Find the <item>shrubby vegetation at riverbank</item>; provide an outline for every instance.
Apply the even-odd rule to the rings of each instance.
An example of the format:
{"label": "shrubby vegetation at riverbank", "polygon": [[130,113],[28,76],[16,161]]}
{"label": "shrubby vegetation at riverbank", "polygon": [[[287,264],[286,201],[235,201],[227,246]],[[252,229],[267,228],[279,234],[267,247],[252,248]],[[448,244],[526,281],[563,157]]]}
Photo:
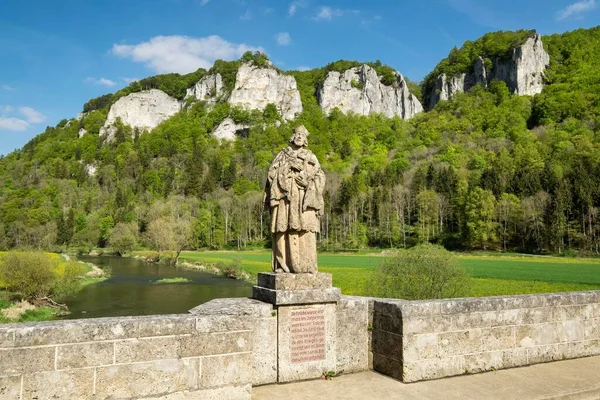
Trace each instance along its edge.
{"label": "shrubby vegetation at riverbank", "polygon": [[104,273],[85,264],[66,259],[56,254],[37,252],[12,252],[0,253],[0,322],[28,321],[52,319],[56,315],[68,312],[67,307],[59,302],[64,298],[75,293],[85,285],[99,282],[105,278]]}

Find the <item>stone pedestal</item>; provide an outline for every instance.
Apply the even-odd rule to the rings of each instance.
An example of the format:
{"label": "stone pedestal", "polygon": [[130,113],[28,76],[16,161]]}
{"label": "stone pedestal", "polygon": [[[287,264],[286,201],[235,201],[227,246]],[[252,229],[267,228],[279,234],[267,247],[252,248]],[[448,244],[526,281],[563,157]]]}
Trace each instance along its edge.
{"label": "stone pedestal", "polygon": [[336,372],[337,359],[336,350],[337,346],[336,331],[337,322],[336,307],[341,295],[340,290],[331,286],[331,275],[322,273],[314,274],[259,273],[258,278],[258,285],[253,288],[253,298],[272,304],[276,308],[278,317],[278,341],[277,345],[278,363],[278,382],[287,382],[317,378],[331,371]]}

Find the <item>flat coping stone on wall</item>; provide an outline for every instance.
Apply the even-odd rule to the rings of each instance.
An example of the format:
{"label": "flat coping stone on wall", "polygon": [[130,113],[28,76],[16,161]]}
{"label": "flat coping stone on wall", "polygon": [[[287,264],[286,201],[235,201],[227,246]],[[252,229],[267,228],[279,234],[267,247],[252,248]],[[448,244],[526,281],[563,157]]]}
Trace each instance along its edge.
{"label": "flat coping stone on wall", "polygon": [[276,290],[255,286],[253,288],[253,298],[262,301],[272,304],[276,306],[287,305],[318,304],[333,303],[337,303],[341,296],[341,292],[339,288],[316,289],[302,290]]}
{"label": "flat coping stone on wall", "polygon": [[215,299],[191,309],[189,312],[195,315],[220,315],[243,316],[266,317],[272,316],[273,309],[273,305],[259,300],[248,298],[222,298],[220,299]]}
{"label": "flat coping stone on wall", "polygon": [[327,289],[332,287],[332,275],[325,273],[318,273],[314,274],[308,273],[300,273],[296,274],[286,273],[258,273],[258,286],[261,287],[274,290],[282,290],[287,291],[294,290]]}

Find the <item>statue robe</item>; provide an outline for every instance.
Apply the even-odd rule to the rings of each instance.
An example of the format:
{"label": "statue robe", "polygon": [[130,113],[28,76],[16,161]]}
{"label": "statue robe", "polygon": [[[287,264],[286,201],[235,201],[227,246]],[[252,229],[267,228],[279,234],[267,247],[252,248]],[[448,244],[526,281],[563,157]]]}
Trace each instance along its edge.
{"label": "statue robe", "polygon": [[[320,231],[319,217],[323,209],[323,193],[325,182],[325,176],[315,155],[311,152],[302,148],[296,150],[288,146],[278,154],[269,168],[266,193],[271,211],[271,231],[273,235],[273,270],[276,272],[317,273],[316,244],[316,233]],[[301,186],[295,179],[300,175],[308,182],[306,187]]]}

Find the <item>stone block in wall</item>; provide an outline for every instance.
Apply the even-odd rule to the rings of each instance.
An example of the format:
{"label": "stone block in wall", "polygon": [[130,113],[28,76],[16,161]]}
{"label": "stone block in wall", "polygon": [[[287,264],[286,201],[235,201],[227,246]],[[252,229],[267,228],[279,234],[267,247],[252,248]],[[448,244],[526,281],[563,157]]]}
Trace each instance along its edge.
{"label": "stone block in wall", "polygon": [[593,318],[595,319],[591,319],[584,321],[583,326],[584,324],[584,338],[587,340],[600,339],[600,318]]}
{"label": "stone block in wall", "polygon": [[426,333],[445,332],[452,331],[453,317],[448,315],[429,315],[412,317],[403,315],[402,324],[402,331],[404,335],[416,333]]}
{"label": "stone block in wall", "polygon": [[523,325],[515,327],[515,340],[518,347],[530,347],[534,346],[555,344],[561,342],[562,333],[563,327],[561,323],[552,322],[548,323],[529,325]]}
{"label": "stone block in wall", "polygon": [[0,376],[14,375],[24,373],[30,373],[44,371],[51,371],[55,369],[55,357],[56,347],[33,347],[29,348],[22,348],[0,349]]}
{"label": "stone block in wall", "polygon": [[563,322],[559,322],[559,328],[561,324],[563,329],[559,329],[559,338],[561,342],[575,342],[580,341],[585,339],[585,320],[568,320]]}
{"label": "stone block in wall", "polygon": [[171,360],[161,360],[145,363],[125,364],[96,368],[96,397],[101,398],[111,397],[116,398],[135,398],[194,389],[198,389],[199,364],[198,359],[175,359]]}
{"label": "stone block in wall", "polygon": [[253,374],[252,385],[263,385],[277,382],[277,315],[267,317],[257,318],[255,327],[253,331],[253,341],[252,345],[253,359]]}
{"label": "stone block in wall", "polygon": [[577,319],[577,320],[588,319],[593,318],[594,310],[593,305],[587,304],[589,305],[581,305],[559,306],[553,308],[553,312],[552,319],[555,321],[563,321]]}
{"label": "stone block in wall", "polygon": [[179,357],[193,357],[214,355],[234,353],[247,352],[252,351],[252,331],[222,332],[184,336],[180,337]]}
{"label": "stone block in wall", "polygon": [[21,375],[0,377],[0,399],[20,399],[21,389],[21,382],[22,378]]}
{"label": "stone block in wall", "polygon": [[393,358],[398,360],[402,360],[402,348],[403,350],[402,336],[394,333],[376,330],[373,330],[373,347],[374,359],[379,355],[384,355],[389,358]]}
{"label": "stone block in wall", "polygon": [[592,356],[600,354],[600,338],[595,340],[589,340],[572,343],[567,343],[569,350],[568,349],[569,358],[574,358]]}
{"label": "stone block in wall", "polygon": [[528,356],[528,364],[542,363],[545,362],[562,360],[567,358],[566,348],[560,346],[556,344],[546,345],[529,347],[527,348]]}
{"label": "stone block in wall", "polygon": [[405,336],[402,352],[404,358],[411,360],[434,358],[439,357],[439,335],[434,333],[435,334],[422,334]]}
{"label": "stone block in wall", "polygon": [[242,385],[251,383],[252,379],[252,367],[253,359],[251,353],[243,353],[239,354],[233,354],[205,357],[200,360],[200,373],[199,388],[206,388],[229,385]]}
{"label": "stone block in wall", "polygon": [[[179,358],[179,336],[168,336],[166,337],[142,338],[128,339],[116,342],[114,345],[114,351],[115,363],[120,364],[127,364],[127,363]],[[192,337],[190,335],[185,337]]]}
{"label": "stone block in wall", "polygon": [[516,367],[527,365],[527,349],[508,349],[510,350],[498,351],[493,351],[473,354],[464,356],[463,366],[466,373],[475,373],[500,369]]}
{"label": "stone block in wall", "polygon": [[196,320],[196,328],[194,333],[198,333],[225,332],[234,331],[251,330],[254,322],[252,317],[246,316],[218,315],[208,315],[206,316],[198,316]]}
{"label": "stone block in wall", "polygon": [[94,386],[94,368],[43,372],[23,375],[23,399],[84,399],[92,397]]}
{"label": "stone block in wall", "polygon": [[388,357],[382,354],[373,353],[373,370],[383,374],[399,380],[403,380],[403,365],[401,361],[395,358]]}
{"label": "stone block in wall", "polygon": [[535,308],[528,308],[519,310],[519,315],[516,324],[519,325],[536,324],[549,322],[553,322],[553,307],[539,307]]}
{"label": "stone block in wall", "polygon": [[6,329],[6,324],[4,330],[0,329],[0,348],[14,347],[14,330]]}
{"label": "stone block in wall", "polygon": [[490,351],[510,349],[516,347],[516,341],[515,328],[511,325],[506,327],[494,327],[487,329],[482,329],[481,333],[482,335],[482,345],[481,349],[484,351]]}
{"label": "stone block in wall", "polygon": [[472,353],[481,352],[483,347],[483,337],[481,329],[474,329],[472,330],[453,332],[445,332],[439,334],[439,344],[438,348],[440,357],[450,357]]}
{"label": "stone block in wall", "polygon": [[108,365],[113,364],[114,352],[114,342],[98,342],[96,343],[88,343],[57,346],[56,361],[56,368],[60,370],[63,369],[70,369],[95,366]]}
{"label": "stone block in wall", "polygon": [[403,369],[402,380],[405,382],[413,382],[423,380],[435,379],[462,374],[469,372],[465,369],[464,356],[457,356],[455,357],[451,357],[404,362]]}
{"label": "stone block in wall", "polygon": [[222,315],[246,318],[252,326],[244,327],[252,330],[253,373],[253,385],[259,385],[277,382],[277,314],[272,305],[261,301],[248,298],[227,298],[225,299],[216,299],[196,307],[189,312],[199,316],[206,315],[212,318],[218,315]]}
{"label": "stone block in wall", "polygon": [[346,373],[364,371],[368,369],[368,346],[369,338],[368,315],[368,300],[358,297],[342,296],[337,305],[337,319],[336,323],[337,329],[337,366],[336,371],[339,373],[344,372]]}
{"label": "stone block in wall", "polygon": [[58,321],[18,324],[11,324],[5,327],[0,327],[0,335],[7,334],[14,334],[14,339],[11,345],[15,347],[48,345],[113,340],[128,338],[190,334],[196,331],[196,317],[185,315],[161,315],[159,316],[146,316]]}

